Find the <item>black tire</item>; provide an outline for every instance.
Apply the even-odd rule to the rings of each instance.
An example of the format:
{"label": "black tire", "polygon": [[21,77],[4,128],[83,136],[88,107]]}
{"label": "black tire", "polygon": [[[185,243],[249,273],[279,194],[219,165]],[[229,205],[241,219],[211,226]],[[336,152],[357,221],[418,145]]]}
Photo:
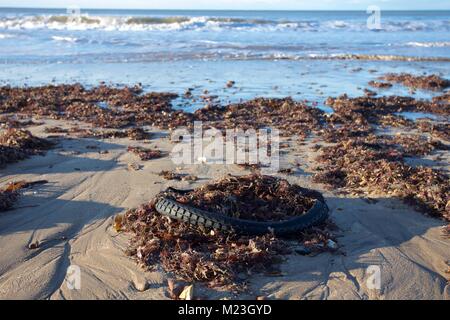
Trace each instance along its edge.
{"label": "black tire", "polygon": [[163,215],[182,221],[189,223],[195,226],[202,226],[208,229],[216,229],[224,231],[234,231],[240,234],[253,235],[260,235],[272,232],[277,235],[287,235],[295,233],[321,223],[327,219],[329,210],[327,205],[322,201],[317,199],[313,207],[304,214],[284,221],[263,222],[239,219],[199,209],[184,205],[172,199],[163,197],[157,200],[155,207],[156,211]]}

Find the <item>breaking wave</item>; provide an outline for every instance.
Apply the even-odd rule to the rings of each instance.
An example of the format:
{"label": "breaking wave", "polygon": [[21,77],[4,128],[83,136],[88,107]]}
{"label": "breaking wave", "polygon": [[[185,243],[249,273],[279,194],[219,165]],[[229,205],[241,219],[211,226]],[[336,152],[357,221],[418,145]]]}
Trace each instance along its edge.
{"label": "breaking wave", "polygon": [[408,42],[406,45],[414,47],[427,47],[425,48],[434,47],[450,47],[450,42]]}
{"label": "breaking wave", "polygon": [[[272,31],[289,29],[307,31],[342,30],[361,31],[367,31],[366,21],[354,21],[332,20],[324,21],[314,20],[310,21],[306,20],[300,21],[258,19],[238,18],[214,17],[194,17],[176,16],[170,17],[128,16],[99,16],[83,15],[79,16],[59,15],[36,15],[32,16],[26,16],[4,17],[0,18],[0,29],[44,29],[67,30],[86,30],[95,29],[117,31],[152,31],[195,30],[199,29],[214,30],[229,29],[262,31],[267,30]],[[383,21],[380,31],[450,31],[450,21],[440,21]]]}
{"label": "breaking wave", "polygon": [[70,37],[56,36],[52,36],[52,38],[54,41],[58,41],[65,42],[74,43],[78,41],[78,39],[74,37]]}
{"label": "breaking wave", "polygon": [[11,34],[4,33],[0,33],[0,39],[5,39],[14,38],[15,36]]}

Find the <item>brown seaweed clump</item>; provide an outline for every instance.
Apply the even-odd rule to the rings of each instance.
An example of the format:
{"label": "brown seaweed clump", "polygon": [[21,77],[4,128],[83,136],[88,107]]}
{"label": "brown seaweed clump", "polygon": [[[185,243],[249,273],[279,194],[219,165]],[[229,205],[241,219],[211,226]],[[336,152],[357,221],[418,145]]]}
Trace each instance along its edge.
{"label": "brown seaweed clump", "polygon": [[429,133],[432,135],[447,141],[450,141],[450,123],[436,123],[429,121],[424,121],[422,120],[417,122],[416,127],[422,132]]}
{"label": "brown seaweed clump", "polygon": [[44,123],[38,122],[36,122],[31,119],[27,117],[23,117],[16,115],[1,115],[0,118],[0,127],[3,128],[22,128],[30,126],[37,126],[42,124]]}
{"label": "brown seaweed clump", "polygon": [[164,153],[157,149],[150,149],[141,147],[134,146],[130,146],[127,151],[135,154],[143,161],[145,161],[163,157]]}
{"label": "brown seaweed clump", "polygon": [[53,126],[51,127],[46,127],[44,130],[45,133],[56,134],[65,134],[69,132],[69,130],[58,126]]}
{"label": "brown seaweed clump", "polygon": [[[258,273],[273,275],[279,275],[278,264],[281,260],[282,255],[293,253],[287,241],[280,239],[269,233],[262,236],[246,236],[218,230],[208,231],[200,226],[195,226],[160,215],[155,209],[154,204],[158,196],[152,201],[136,209],[128,210],[120,220],[119,229],[134,233],[128,252],[132,257],[133,255],[144,268],[151,268],[161,265],[165,271],[173,273],[177,278],[190,282],[206,282],[209,287],[225,286],[229,289],[243,289],[247,279],[251,274]],[[263,217],[270,217],[270,209],[278,202],[272,198],[279,197],[278,206],[275,210],[284,209],[284,217],[291,216],[294,209],[300,215],[311,205],[304,200],[306,189],[291,185],[285,180],[273,177],[250,175],[242,177],[227,176],[213,183],[179,196],[173,195],[178,201],[211,210],[218,210],[227,214],[231,206],[235,206],[237,211],[248,209],[259,213]],[[327,246],[332,238],[332,224],[326,221],[323,225],[312,228],[290,238],[301,242],[305,252],[336,251]],[[309,190],[312,197],[320,197],[319,193]],[[280,217],[280,211],[275,214]]]}
{"label": "brown seaweed clump", "polygon": [[368,84],[373,87],[380,88],[388,88],[392,87],[392,84],[387,82],[372,81],[371,80]]}
{"label": "brown seaweed clump", "polygon": [[32,155],[42,154],[46,150],[50,149],[54,144],[47,140],[33,136],[29,131],[20,129],[7,129],[0,134],[0,167],[2,167],[6,164],[16,162],[24,159]]}
{"label": "brown seaweed clump", "polygon": [[181,173],[179,173],[172,171],[171,171],[164,170],[159,173],[159,176],[161,176],[165,179],[168,180],[187,181],[195,181],[199,178],[198,177],[194,175],[190,175]]}
{"label": "brown seaweed clump", "polygon": [[323,164],[320,171],[314,176],[314,181],[327,184],[334,188],[342,188],[355,192],[367,192],[377,194],[386,194],[398,197],[415,206],[420,210],[432,216],[442,217],[450,221],[450,178],[445,172],[421,166],[415,167],[404,164],[403,157],[427,154],[433,150],[446,147],[438,143],[425,141],[421,139],[409,137],[397,138],[377,137],[373,136],[365,139],[350,139],[340,142],[335,145],[321,148],[321,153],[317,160]]}
{"label": "brown seaweed clump", "polygon": [[305,138],[312,132],[319,128],[324,121],[324,112],[320,109],[309,106],[305,103],[295,101],[291,98],[278,99],[272,98],[258,98],[244,102],[233,104],[223,107],[210,107],[197,110],[194,114],[194,119],[207,122],[216,129],[234,128],[238,127],[244,130],[251,129],[257,129],[270,127],[280,129],[280,135],[285,136],[295,134],[301,138]]}
{"label": "brown seaweed clump", "polygon": [[226,234],[219,231],[207,232],[193,227],[186,223],[172,220],[157,213],[152,203],[141,206],[137,209],[127,211],[124,217],[124,229],[135,234],[130,246],[129,254],[135,257],[144,267],[151,268],[160,264],[166,272],[170,272],[180,279],[190,282],[206,282],[210,287],[214,287],[227,285],[235,289],[243,285],[239,277],[248,277],[249,273],[262,272],[268,272],[274,269],[274,264],[280,260],[279,254],[287,251],[282,241],[269,234],[257,237],[246,237],[233,234]]}
{"label": "brown seaweed clump", "polygon": [[297,185],[292,185],[286,180],[271,176],[267,176],[256,174],[251,174],[244,176],[227,176],[210,184],[204,185],[187,193],[179,195],[174,195],[175,200],[181,203],[203,209],[204,210],[216,212],[242,219],[262,221],[273,221],[284,220],[289,217],[303,214],[311,208],[317,199],[323,200],[322,196],[319,192],[312,190],[303,188]]}
{"label": "brown seaweed clump", "polygon": [[328,98],[326,104],[332,107],[335,112],[332,117],[334,123],[342,123],[356,121],[363,122],[363,121],[374,124],[379,124],[380,117],[406,111],[411,112],[423,112],[444,115],[450,115],[450,104],[445,104],[424,100],[419,100],[409,97],[394,96],[372,97],[362,97],[350,98],[345,95],[334,98]]}
{"label": "brown seaweed clump", "polygon": [[12,113],[37,117],[45,117],[57,119],[77,120],[90,123],[95,127],[122,128],[132,125],[151,125],[163,128],[173,128],[190,124],[192,116],[179,110],[172,110],[171,101],[178,95],[169,93],[158,93],[152,92],[143,94],[140,87],[127,87],[119,88],[102,85],[88,89],[79,84],[66,85],[31,87],[24,88],[5,86],[0,88],[1,103],[0,108],[0,113]]}
{"label": "brown seaweed clump", "polygon": [[437,75],[416,76],[411,74],[403,73],[398,74],[390,73],[392,74],[387,74],[380,79],[391,82],[397,82],[402,84],[407,87],[413,88],[417,88],[431,90],[442,90],[450,87],[450,81],[441,77]]}
{"label": "brown seaweed clump", "polygon": [[411,112],[422,112],[440,115],[444,118],[450,116],[450,104],[447,96],[435,97],[432,101],[422,100],[418,100],[408,97],[391,96],[387,97],[363,97],[349,98],[346,94],[335,98],[329,97],[325,103],[329,105],[334,109],[334,113],[326,117],[327,126],[323,126],[318,133],[325,141],[334,143],[349,138],[364,137],[376,131],[380,127],[401,127],[411,129],[416,129],[424,133],[428,133],[433,136],[445,140],[450,141],[450,126],[449,122],[432,121],[421,119],[414,121],[406,119],[398,113],[406,111]]}
{"label": "brown seaweed clump", "polygon": [[150,136],[150,134],[143,129],[141,128],[131,128],[126,131],[128,138],[132,140],[144,140],[149,138]]}

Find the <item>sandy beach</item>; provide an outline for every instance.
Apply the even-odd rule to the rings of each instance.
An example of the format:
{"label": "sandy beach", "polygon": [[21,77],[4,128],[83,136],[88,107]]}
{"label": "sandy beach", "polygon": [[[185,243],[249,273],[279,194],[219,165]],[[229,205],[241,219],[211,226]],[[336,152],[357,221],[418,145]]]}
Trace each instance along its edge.
{"label": "sandy beach", "polygon": [[310,3],[298,1],[246,1],[238,6],[228,1],[210,2],[132,3],[92,1],[87,8],[74,6],[47,8],[49,1],[4,3],[0,0],[0,300],[179,300],[240,300],[387,300],[450,300],[450,6],[444,1],[327,1]]}
{"label": "sandy beach", "polygon": [[[129,145],[155,146],[164,151],[170,151],[172,147],[166,132],[151,128],[154,134],[152,139],[137,143],[128,139],[80,139],[63,137],[51,138],[57,142],[56,148],[47,152],[45,156],[36,156],[2,169],[1,185],[20,180],[31,181],[45,179],[48,183],[25,190],[13,210],[0,213],[0,298],[5,299],[168,299],[167,288],[168,275],[161,270],[146,273],[129,257],[124,254],[130,235],[126,233],[118,233],[112,228],[113,217],[127,209],[139,206],[167,187],[192,188],[228,173],[240,175],[247,172],[236,165],[225,166],[209,165],[188,166],[177,169],[168,157],[144,162],[126,151]],[[280,299],[450,299],[450,289],[446,271],[450,242],[442,236],[443,221],[423,216],[397,199],[382,197],[369,201],[364,197],[352,197],[336,195],[311,181],[314,154],[309,151],[312,141],[303,144],[291,142],[282,164],[287,165],[301,158],[301,165],[295,173],[286,177],[290,182],[322,191],[331,210],[331,218],[339,228],[338,243],[343,252],[338,254],[323,253],[315,256],[287,255],[281,265],[281,276],[251,275],[249,290],[240,294],[233,294],[196,285],[197,294],[209,298],[253,299],[259,296]],[[65,282],[68,265],[78,265],[81,270],[82,290],[69,290]],[[367,267],[374,264],[381,266],[382,291],[367,288]],[[172,170],[197,175],[200,180],[193,182],[164,180],[157,174],[162,170]],[[48,137],[43,128],[57,125],[65,129],[79,123],[59,120],[45,120],[44,124],[28,128],[35,136]],[[134,162],[143,167],[137,171],[128,168]],[[40,247],[31,251],[28,246],[37,241]],[[444,169],[448,168],[448,154]]]}

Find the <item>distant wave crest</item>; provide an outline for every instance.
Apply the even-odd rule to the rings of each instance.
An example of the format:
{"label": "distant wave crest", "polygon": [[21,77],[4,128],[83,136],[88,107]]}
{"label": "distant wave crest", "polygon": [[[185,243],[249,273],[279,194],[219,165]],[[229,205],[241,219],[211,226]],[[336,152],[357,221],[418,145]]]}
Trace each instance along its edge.
{"label": "distant wave crest", "polygon": [[14,38],[15,36],[11,34],[4,33],[0,33],[0,39],[5,39]]}
{"label": "distant wave crest", "polygon": [[55,41],[68,42],[73,43],[78,41],[78,39],[74,37],[68,37],[56,36],[52,36],[52,39]]}
{"label": "distant wave crest", "polygon": [[[313,31],[336,30],[367,31],[366,21],[348,21],[336,20],[320,21],[316,20],[308,21],[271,20],[263,19],[236,18],[218,17],[187,17],[183,16],[163,17],[137,16],[97,16],[83,15],[79,16],[59,15],[38,15],[34,16],[0,17],[0,29],[45,29],[68,30],[83,30],[96,29],[116,31],[164,31],[205,29],[209,30],[232,29],[238,30],[273,31],[290,29],[292,30]],[[450,22],[444,21],[382,21],[381,31],[450,31]]]}
{"label": "distant wave crest", "polygon": [[408,42],[407,44],[408,46],[417,47],[427,47],[425,48],[434,47],[450,47],[450,43],[449,41],[445,41],[443,42]]}

